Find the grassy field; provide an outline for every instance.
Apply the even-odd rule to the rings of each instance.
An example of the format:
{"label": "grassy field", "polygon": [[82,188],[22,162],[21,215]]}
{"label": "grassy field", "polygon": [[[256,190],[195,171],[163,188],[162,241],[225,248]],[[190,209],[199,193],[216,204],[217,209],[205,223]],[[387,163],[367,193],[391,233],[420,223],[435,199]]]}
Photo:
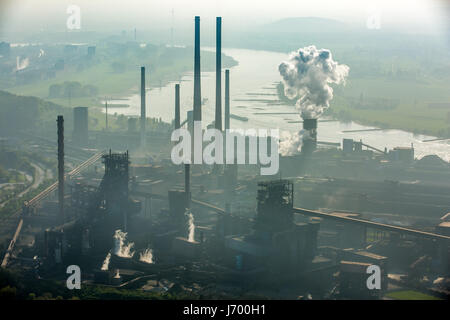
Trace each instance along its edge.
{"label": "grassy field", "polygon": [[[331,104],[330,112],[337,117],[349,119],[366,124],[389,128],[401,129],[417,133],[421,133],[444,137],[450,137],[450,108],[429,108],[430,103],[450,102],[450,93],[447,80],[431,80],[420,82],[413,80],[386,80],[382,78],[366,78],[354,79],[350,78],[346,87],[338,90]],[[384,108],[386,104],[391,108]],[[369,105],[364,108],[364,104]]]}
{"label": "grassy field", "polygon": [[[34,96],[56,104],[63,107],[69,107],[84,106],[89,107],[90,118],[89,129],[94,130],[101,130],[105,128],[105,117],[100,108],[104,107],[102,101],[105,97],[110,99],[119,98],[139,91],[140,82],[140,66],[146,66],[146,86],[155,87],[164,86],[170,81],[178,80],[187,72],[192,71],[193,65],[192,51],[188,48],[170,48],[153,46],[153,49],[148,51],[132,48],[127,51],[116,54],[103,47],[98,47],[96,60],[80,69],[80,62],[65,65],[64,71],[57,72],[55,78],[33,82],[29,84],[9,87],[4,90],[21,96]],[[49,97],[49,88],[53,85],[62,85],[66,82],[77,82],[82,86],[94,86],[99,93],[94,96],[81,96],[69,98],[65,96],[55,98]],[[109,122],[109,130],[123,129],[127,127],[126,118],[122,116],[114,116],[114,108],[110,108]],[[202,51],[202,71],[213,71],[215,64],[215,52]],[[231,57],[223,56],[223,66],[230,67],[237,63]],[[113,66],[119,62],[122,67],[119,73]],[[149,128],[159,124],[149,119]]]}
{"label": "grassy field", "polygon": [[419,292],[411,290],[408,290],[404,291],[398,291],[392,292],[387,294],[386,297],[398,300],[442,300],[438,298],[433,296],[432,296]]}
{"label": "grassy field", "polygon": [[[55,78],[7,88],[5,90],[18,95],[35,96],[55,103],[62,106],[86,106],[90,107],[95,106],[102,106],[100,102],[104,97],[113,98],[118,98],[130,93],[139,91],[140,82],[140,65],[146,66],[146,82],[147,86],[155,87],[163,86],[170,81],[181,79],[184,73],[192,71],[193,67],[192,58],[183,51],[178,52],[168,51],[170,49],[159,48],[157,52],[147,56],[136,56],[135,53],[129,54],[119,57],[111,57],[103,55],[97,63],[80,71],[76,66],[72,65],[67,66],[63,72],[58,72]],[[98,95],[94,97],[59,98],[53,98],[49,97],[49,86],[56,84],[61,84],[67,81],[76,81],[83,85],[92,85],[98,88]],[[214,52],[202,51],[202,71],[209,71],[213,70],[215,57]],[[124,63],[124,68],[123,72],[114,72],[112,65],[116,61],[120,61]],[[224,56],[223,63],[225,67],[229,67],[237,63],[229,57]]]}

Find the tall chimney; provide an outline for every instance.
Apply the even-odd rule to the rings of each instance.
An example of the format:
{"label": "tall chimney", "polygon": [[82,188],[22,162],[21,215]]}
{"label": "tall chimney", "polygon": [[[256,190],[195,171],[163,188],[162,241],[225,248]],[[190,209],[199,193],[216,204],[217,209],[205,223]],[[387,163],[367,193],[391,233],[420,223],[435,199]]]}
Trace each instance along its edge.
{"label": "tall chimney", "polygon": [[303,129],[308,131],[308,133],[307,137],[303,139],[303,141],[302,152],[306,153],[310,153],[314,151],[316,149],[317,145],[317,119],[303,119]]}
{"label": "tall chimney", "polygon": [[140,126],[141,132],[141,147],[145,147],[146,123],[146,102],[145,81],[145,67],[141,67],[141,122]]}
{"label": "tall chimney", "polygon": [[180,86],[179,84],[175,84],[175,119],[174,121],[175,129],[179,129],[180,127]]}
{"label": "tall chimney", "polygon": [[187,208],[190,208],[191,199],[190,182],[190,164],[185,164],[185,185],[186,203]]}
{"label": "tall chimney", "polygon": [[230,95],[229,76],[229,71],[227,68],[225,71],[225,129],[230,129]]}
{"label": "tall chimney", "polygon": [[194,61],[194,93],[193,108],[194,112],[193,119],[195,121],[201,121],[201,82],[200,59],[200,17],[196,15],[195,20],[195,38]]}
{"label": "tall chimney", "polygon": [[58,192],[59,212],[59,216],[63,224],[65,222],[64,209],[64,120],[62,114],[57,117],[57,125],[58,157]]}
{"label": "tall chimney", "polygon": [[222,129],[222,106],[221,101],[222,97],[221,92],[221,70],[222,66],[221,61],[221,26],[222,18],[217,16],[216,21],[216,97],[215,120],[215,128],[221,131]]}

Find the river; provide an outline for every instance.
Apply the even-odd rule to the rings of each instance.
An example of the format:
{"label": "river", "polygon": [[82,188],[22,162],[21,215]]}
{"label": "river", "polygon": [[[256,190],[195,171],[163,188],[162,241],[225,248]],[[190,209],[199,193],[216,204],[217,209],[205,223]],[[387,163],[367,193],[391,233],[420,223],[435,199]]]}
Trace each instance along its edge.
{"label": "river", "polygon": [[[301,127],[301,123],[289,123],[289,121],[299,121],[300,117],[295,114],[260,114],[269,112],[284,113],[295,112],[295,107],[288,105],[279,104],[276,94],[276,85],[280,80],[278,69],[279,63],[287,58],[286,54],[274,52],[239,49],[224,49],[223,52],[238,61],[238,65],[230,69],[230,79],[231,113],[248,118],[247,122],[231,119],[231,127],[244,129],[253,128],[277,128],[281,130],[298,131]],[[336,122],[318,122],[318,141],[341,142],[343,138],[361,139],[365,143],[381,149],[387,148],[415,146],[415,157],[420,158],[426,155],[435,154],[445,160],[450,162],[450,140],[426,142],[422,140],[429,140],[436,137],[414,134],[406,131],[390,129],[377,131],[357,132],[342,132],[350,130],[361,130],[373,128],[352,122],[348,123]],[[156,117],[170,123],[174,117],[174,82],[163,87],[147,90],[147,117]],[[202,72],[201,81],[202,98],[206,98],[205,103],[202,108],[203,126],[209,124],[214,119],[215,99],[215,72]],[[181,122],[186,118],[186,112],[192,109],[193,91],[193,73],[187,73],[182,77],[180,88],[181,114]],[[123,99],[109,103],[126,104],[130,107],[112,108],[108,112],[136,116],[140,114],[140,94],[134,94]],[[202,48],[202,50],[214,50],[214,48]],[[222,84],[224,87],[224,71]]]}

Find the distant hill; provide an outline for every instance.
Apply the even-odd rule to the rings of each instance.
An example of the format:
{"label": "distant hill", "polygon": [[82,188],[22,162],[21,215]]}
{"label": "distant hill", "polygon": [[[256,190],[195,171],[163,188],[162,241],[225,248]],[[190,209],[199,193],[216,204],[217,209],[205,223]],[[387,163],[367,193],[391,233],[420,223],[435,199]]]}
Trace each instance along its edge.
{"label": "distant hill", "polygon": [[56,117],[59,113],[66,116],[66,114],[70,115],[70,109],[62,107],[54,103],[46,101],[36,97],[15,95],[5,91],[0,91],[0,134],[10,134],[19,131],[38,131],[45,130],[50,125],[55,126]]}
{"label": "distant hill", "polygon": [[343,32],[351,30],[353,28],[351,26],[343,22],[337,20],[324,18],[312,17],[293,17],[282,19],[277,21],[266,25],[261,28],[265,31],[274,32],[297,32],[301,33],[330,32]]}

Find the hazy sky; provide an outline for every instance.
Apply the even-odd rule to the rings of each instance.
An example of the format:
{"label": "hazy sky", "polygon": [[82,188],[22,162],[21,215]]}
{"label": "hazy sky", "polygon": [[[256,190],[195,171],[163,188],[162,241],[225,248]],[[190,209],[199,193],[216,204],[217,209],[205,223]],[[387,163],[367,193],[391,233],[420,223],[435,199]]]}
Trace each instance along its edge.
{"label": "hazy sky", "polygon": [[215,16],[221,15],[226,23],[234,29],[253,26],[288,17],[306,17],[310,16],[332,18],[365,27],[369,15],[379,13],[382,29],[395,27],[409,32],[426,31],[441,31],[450,18],[448,0],[442,0],[320,0],[309,1],[299,0],[136,0],[0,0],[0,35],[11,32],[64,31],[66,27],[67,7],[72,4],[81,7],[81,28],[86,31],[113,31],[137,27],[141,29],[168,29],[173,23],[175,28],[186,28],[192,25],[193,16],[200,15],[203,21],[212,23]]}

